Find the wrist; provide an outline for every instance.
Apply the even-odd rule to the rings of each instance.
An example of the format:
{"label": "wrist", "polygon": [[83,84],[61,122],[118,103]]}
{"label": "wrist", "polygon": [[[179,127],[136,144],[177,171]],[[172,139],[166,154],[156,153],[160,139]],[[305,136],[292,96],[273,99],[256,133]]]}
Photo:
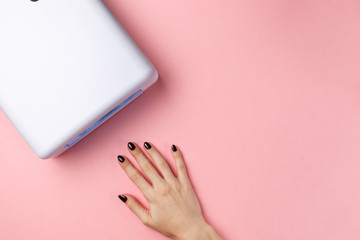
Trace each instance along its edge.
{"label": "wrist", "polygon": [[175,238],[175,240],[221,240],[221,239],[212,227],[204,221],[203,222],[196,224],[191,225],[191,227],[186,230],[185,231],[185,228],[180,237]]}

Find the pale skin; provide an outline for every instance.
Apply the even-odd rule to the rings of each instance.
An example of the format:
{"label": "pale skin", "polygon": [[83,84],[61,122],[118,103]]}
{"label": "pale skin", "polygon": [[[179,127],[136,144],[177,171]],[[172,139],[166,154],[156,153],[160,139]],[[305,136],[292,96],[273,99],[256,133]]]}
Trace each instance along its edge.
{"label": "pale skin", "polygon": [[209,224],[204,219],[199,202],[189,179],[183,157],[178,147],[173,145],[170,150],[175,162],[177,175],[175,175],[170,168],[167,162],[158,151],[153,144],[146,142],[144,145],[144,151],[146,151],[155,164],[156,168],[154,166],[145,155],[137,144],[129,142],[128,147],[129,151],[139,165],[143,172],[151,182],[147,181],[142,174],[135,168],[130,160],[124,156],[118,155],[119,164],[128,176],[141,191],[149,204],[149,209],[145,208],[141,203],[132,196],[128,194],[119,195],[119,197],[126,205],[141,221],[145,225],[159,232],[164,235],[177,240],[220,240],[221,238]]}

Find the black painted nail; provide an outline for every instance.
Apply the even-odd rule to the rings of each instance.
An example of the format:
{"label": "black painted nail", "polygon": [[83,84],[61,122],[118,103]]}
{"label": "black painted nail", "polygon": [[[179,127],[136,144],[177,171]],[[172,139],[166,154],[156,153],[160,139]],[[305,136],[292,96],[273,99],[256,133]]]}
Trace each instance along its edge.
{"label": "black painted nail", "polygon": [[122,164],[125,160],[125,158],[123,156],[119,155],[118,154],[118,159]]}
{"label": "black painted nail", "polygon": [[147,142],[145,142],[144,145],[146,149],[150,149],[151,147],[151,145]]}
{"label": "black painted nail", "polygon": [[135,149],[135,145],[131,142],[128,143],[128,147],[130,150],[134,150]]}
{"label": "black painted nail", "polygon": [[173,152],[176,152],[177,150],[176,146],[175,145],[171,145],[173,146],[171,147]]}
{"label": "black painted nail", "polygon": [[126,203],[127,199],[127,197],[123,195],[119,195],[119,197],[118,195],[119,199],[125,203]]}

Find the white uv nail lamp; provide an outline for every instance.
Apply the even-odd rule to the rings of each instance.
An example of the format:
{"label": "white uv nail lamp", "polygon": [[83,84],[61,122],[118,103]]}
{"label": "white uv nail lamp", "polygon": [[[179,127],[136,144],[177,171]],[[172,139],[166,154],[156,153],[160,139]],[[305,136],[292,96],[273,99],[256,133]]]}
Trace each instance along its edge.
{"label": "white uv nail lamp", "polygon": [[63,152],[71,147],[141,94],[159,78],[157,72],[152,65],[122,27],[118,23],[101,0],[9,0],[0,2],[0,107],[34,151],[42,159],[59,156]]}

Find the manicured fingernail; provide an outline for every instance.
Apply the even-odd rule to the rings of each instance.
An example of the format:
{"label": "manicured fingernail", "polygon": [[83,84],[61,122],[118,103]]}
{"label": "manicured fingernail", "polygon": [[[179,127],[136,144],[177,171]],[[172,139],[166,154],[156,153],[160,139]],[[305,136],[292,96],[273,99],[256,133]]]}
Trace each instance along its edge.
{"label": "manicured fingernail", "polygon": [[175,145],[171,145],[173,146],[171,147],[173,152],[176,152],[177,150],[176,146]]}
{"label": "manicured fingernail", "polygon": [[127,197],[123,195],[119,195],[119,197],[118,195],[119,199],[125,203],[126,203],[127,199]]}
{"label": "manicured fingernail", "polygon": [[119,155],[118,154],[118,159],[122,164],[125,160],[125,158],[123,156]]}
{"label": "manicured fingernail", "polygon": [[150,149],[151,147],[151,145],[147,142],[145,142],[144,145],[146,149]]}
{"label": "manicured fingernail", "polygon": [[128,147],[130,150],[134,150],[135,149],[135,145],[131,142],[128,143]]}

